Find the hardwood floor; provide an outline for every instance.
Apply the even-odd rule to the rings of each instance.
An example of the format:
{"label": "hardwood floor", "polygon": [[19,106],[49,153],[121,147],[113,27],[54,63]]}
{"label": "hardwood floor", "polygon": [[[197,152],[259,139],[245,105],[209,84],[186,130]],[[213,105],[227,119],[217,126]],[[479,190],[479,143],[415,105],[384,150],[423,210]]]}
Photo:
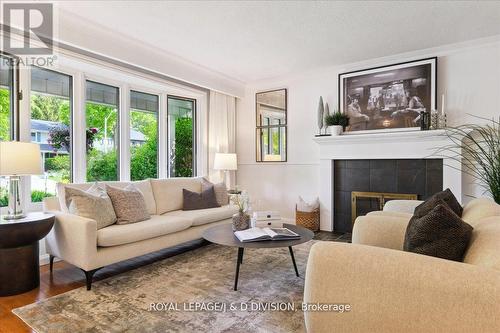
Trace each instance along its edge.
{"label": "hardwood floor", "polygon": [[[24,306],[80,287],[85,286],[85,278],[83,272],[78,268],[64,262],[60,261],[54,263],[54,270],[51,275],[48,264],[40,267],[40,287],[29,292],[19,295],[4,297],[0,297],[0,333],[32,332],[32,330],[21,320],[11,312],[12,309]],[[105,267],[97,272],[94,277],[94,281],[101,280],[154,262],[160,260],[206,245],[208,243],[200,240],[174,247]],[[350,241],[350,234],[339,234],[327,232],[319,232],[315,234],[315,239],[344,242]]]}

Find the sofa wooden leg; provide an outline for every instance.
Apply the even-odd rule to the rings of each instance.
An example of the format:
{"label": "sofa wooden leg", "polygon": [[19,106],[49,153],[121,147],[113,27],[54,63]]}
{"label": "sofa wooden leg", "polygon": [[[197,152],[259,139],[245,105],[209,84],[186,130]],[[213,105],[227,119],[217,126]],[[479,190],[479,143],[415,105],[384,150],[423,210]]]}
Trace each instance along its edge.
{"label": "sofa wooden leg", "polygon": [[50,255],[49,256],[49,263],[50,271],[52,274],[53,270],[53,265],[55,257],[56,256]]}
{"label": "sofa wooden leg", "polygon": [[92,270],[89,271],[86,271],[82,269],[82,270],[85,274],[86,280],[86,284],[87,290],[91,290],[91,288],[93,276],[100,268]]}

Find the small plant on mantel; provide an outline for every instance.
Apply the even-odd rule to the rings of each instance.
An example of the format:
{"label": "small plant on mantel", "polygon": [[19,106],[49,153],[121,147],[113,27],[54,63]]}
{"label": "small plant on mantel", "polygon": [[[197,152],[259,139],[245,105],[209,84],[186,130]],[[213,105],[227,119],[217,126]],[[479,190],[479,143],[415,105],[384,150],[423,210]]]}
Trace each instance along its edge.
{"label": "small plant on mantel", "polygon": [[325,125],[328,126],[332,126],[332,135],[338,135],[342,133],[346,128],[348,124],[349,126],[349,116],[348,118],[345,114],[338,112],[340,111],[335,111],[334,113],[330,114],[325,117]]}
{"label": "small plant on mantel", "polygon": [[452,144],[438,149],[437,153],[442,156],[460,162],[463,166],[462,171],[467,174],[473,177],[486,192],[490,192],[496,203],[500,204],[500,117],[498,119],[489,119],[473,116],[489,122],[483,125],[468,124],[455,127],[449,127],[445,129],[445,134],[450,140]]}
{"label": "small plant on mantel", "polygon": [[325,117],[325,122],[327,126],[342,126],[344,132],[349,123],[349,118],[344,114],[339,111],[336,111],[331,114]]}

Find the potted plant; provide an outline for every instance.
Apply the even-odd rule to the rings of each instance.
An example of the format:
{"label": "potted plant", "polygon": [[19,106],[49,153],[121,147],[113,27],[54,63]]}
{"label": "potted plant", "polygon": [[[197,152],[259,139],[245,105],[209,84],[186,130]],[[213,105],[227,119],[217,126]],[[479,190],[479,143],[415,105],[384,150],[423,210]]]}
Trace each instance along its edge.
{"label": "potted plant", "polygon": [[437,149],[438,155],[460,162],[462,165],[462,171],[475,179],[481,187],[485,188],[485,192],[489,192],[496,203],[500,204],[500,119],[488,119],[477,117],[483,120],[489,120],[485,125],[468,124],[455,127],[449,127],[445,129],[445,134],[453,144]]}
{"label": "potted plant", "polygon": [[335,112],[327,116],[326,115],[325,121],[326,125],[332,127],[332,135],[339,135],[345,130],[349,123],[349,118],[344,114],[339,111],[335,111]]}
{"label": "potted plant", "polygon": [[239,210],[238,213],[234,214],[232,218],[232,225],[233,231],[244,230],[250,228],[250,217],[247,213],[249,206],[249,198],[246,192],[243,192],[240,194],[231,195],[231,201],[234,205],[238,206]]}

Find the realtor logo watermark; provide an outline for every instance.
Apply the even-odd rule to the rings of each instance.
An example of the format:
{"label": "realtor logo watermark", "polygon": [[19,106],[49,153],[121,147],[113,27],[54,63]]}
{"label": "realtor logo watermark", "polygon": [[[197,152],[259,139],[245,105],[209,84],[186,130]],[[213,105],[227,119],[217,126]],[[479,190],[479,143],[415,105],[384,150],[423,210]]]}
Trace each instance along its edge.
{"label": "realtor logo watermark", "polygon": [[4,29],[4,33],[2,36],[2,49],[6,52],[14,55],[18,57],[15,61],[22,65],[52,66],[55,59],[53,52],[54,26],[54,9],[52,3],[33,3],[29,2],[23,3],[11,3],[2,3],[2,21]]}

